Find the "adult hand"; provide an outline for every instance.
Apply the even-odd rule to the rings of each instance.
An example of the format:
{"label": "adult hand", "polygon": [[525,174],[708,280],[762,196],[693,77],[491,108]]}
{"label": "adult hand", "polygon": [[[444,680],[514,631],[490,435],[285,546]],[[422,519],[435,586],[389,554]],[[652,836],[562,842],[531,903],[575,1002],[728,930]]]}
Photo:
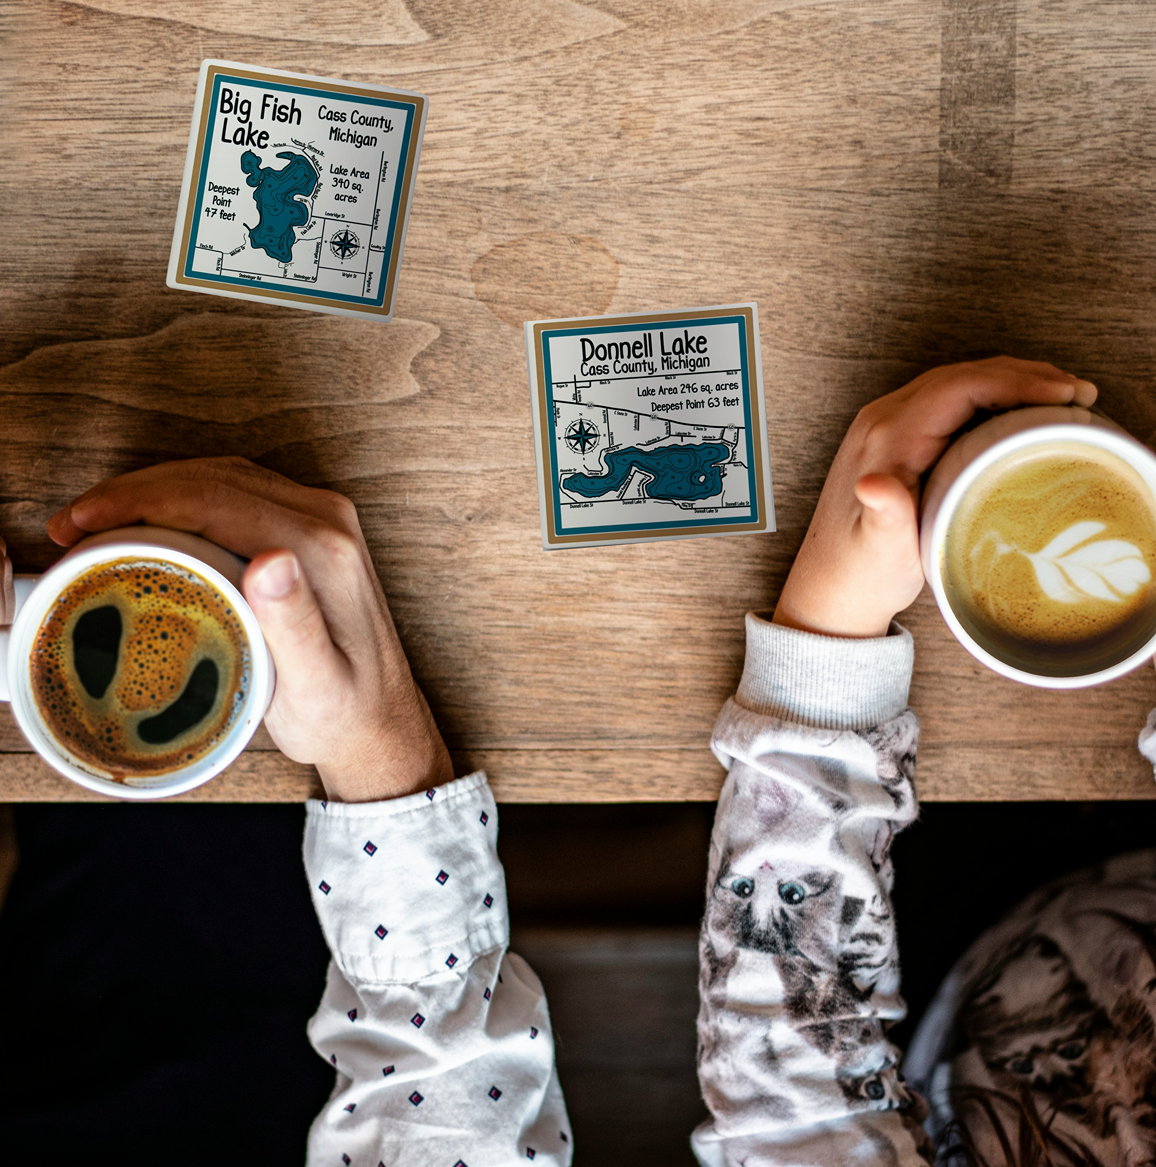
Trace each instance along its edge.
{"label": "adult hand", "polygon": [[277,746],[294,761],[315,764],[330,797],[351,802],[391,798],[445,782],[454,777],[449,756],[424,698],[413,679],[370,558],[353,503],[339,494],[301,486],[238,457],[165,463],[103,482],[49,519],[48,532],[57,543],[68,547],[90,533],[140,522],[197,533],[250,560],[241,588],[263,631],[277,669],[276,691],[265,722]]}
{"label": "adult hand", "polygon": [[11,561],[6,552],[6,543],[0,536],[0,626],[10,624],[14,618],[15,612],[15,595],[13,581],[13,569]]}
{"label": "adult hand", "polygon": [[806,536],[784,586],[773,622],[831,636],[870,637],[885,635],[892,617],[915,601],[924,583],[919,553],[918,517],[920,476],[938,460],[953,433],[981,408],[997,410],[1023,405],[1091,405],[1097,394],[1096,386],[1047,364],[1002,357],[941,367],[926,372],[906,386],[867,405],[857,415],[835,457]]}

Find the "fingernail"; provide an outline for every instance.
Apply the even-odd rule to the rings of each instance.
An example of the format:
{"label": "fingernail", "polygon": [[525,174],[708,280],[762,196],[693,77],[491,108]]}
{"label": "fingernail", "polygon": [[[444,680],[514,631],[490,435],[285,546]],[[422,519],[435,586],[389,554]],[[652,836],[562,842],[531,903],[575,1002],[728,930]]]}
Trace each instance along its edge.
{"label": "fingernail", "polygon": [[1076,389],[1078,390],[1082,389],[1086,391],[1091,391],[1096,392],[1097,388],[1094,383],[1084,380],[1076,380]]}
{"label": "fingernail", "polygon": [[61,521],[70,514],[70,506],[66,505],[56,512],[47,520],[48,524],[55,524]]}
{"label": "fingernail", "polygon": [[285,598],[293,589],[299,579],[299,566],[295,554],[285,553],[275,558],[265,565],[254,581],[255,590],[264,598],[271,600],[279,600]]}

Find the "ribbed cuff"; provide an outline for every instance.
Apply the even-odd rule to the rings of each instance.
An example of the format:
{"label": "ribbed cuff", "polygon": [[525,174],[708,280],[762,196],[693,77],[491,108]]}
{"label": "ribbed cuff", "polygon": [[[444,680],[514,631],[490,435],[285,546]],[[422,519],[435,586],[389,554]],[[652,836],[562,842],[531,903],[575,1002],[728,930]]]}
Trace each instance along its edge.
{"label": "ribbed cuff", "polygon": [[911,633],[893,621],[886,637],[859,639],[831,637],[772,624],[758,614],[746,614],[747,647],[743,676],[734,700],[749,711],[823,728],[856,730],[870,728],[899,715],[906,708],[914,655]]}

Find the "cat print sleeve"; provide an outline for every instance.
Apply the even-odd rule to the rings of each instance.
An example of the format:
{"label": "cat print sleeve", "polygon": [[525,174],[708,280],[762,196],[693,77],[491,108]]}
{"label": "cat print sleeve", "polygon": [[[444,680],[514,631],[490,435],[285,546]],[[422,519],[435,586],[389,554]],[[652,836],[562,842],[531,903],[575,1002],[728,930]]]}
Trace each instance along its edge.
{"label": "cat print sleeve", "polygon": [[[1138,741],[1138,746],[1141,753],[1153,766],[1156,775],[1156,708],[1149,713],[1144,729],[1141,730]],[[1156,664],[1156,657],[1153,662]]]}
{"label": "cat print sleeve", "polygon": [[919,723],[906,706],[913,653],[910,635],[895,624],[883,639],[843,640],[782,628],[752,615],[747,617],[747,654],[742,684],[720,713],[711,747],[729,771],[719,801],[710,849],[706,908],[700,942],[699,1079],[711,1117],[693,1135],[694,1150],[703,1167],[843,1167],[848,1164],[922,1165],[933,1158],[920,1123],[927,1108],[904,1084],[886,1028],[903,1016],[891,891],[891,840],[918,812],[912,781]]}
{"label": "cat print sleeve", "polygon": [[523,960],[507,951],[509,935],[504,876],[496,851],[497,811],[485,774],[479,772],[441,787],[390,801],[361,804],[309,802],[303,854],[314,902],[332,957],[323,999],[309,1026],[310,1041],[337,1072],[333,1095],[310,1129],[307,1162],[311,1167],[455,1167],[507,1167],[529,1161],[563,1167],[571,1162],[571,1132],[554,1066],[554,1046],[542,984]]}

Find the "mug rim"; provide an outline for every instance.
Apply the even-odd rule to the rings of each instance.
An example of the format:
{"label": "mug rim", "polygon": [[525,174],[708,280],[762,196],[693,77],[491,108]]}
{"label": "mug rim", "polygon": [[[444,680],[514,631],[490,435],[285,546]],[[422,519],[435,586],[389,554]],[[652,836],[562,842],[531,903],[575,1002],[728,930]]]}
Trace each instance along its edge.
{"label": "mug rim", "polygon": [[[30,595],[21,606],[9,630],[8,680],[11,709],[22,733],[42,759],[64,777],[96,793],[127,800],[150,800],[185,793],[212,779],[235,760],[245,748],[264,715],[272,694],[273,674],[271,658],[254,614],[237,587],[220,572],[191,553],[142,540],[123,539],[78,549],[57,562],[39,577]],[[172,563],[202,577],[225,596],[240,618],[249,644],[251,679],[242,710],[224,740],[188,766],[167,773],[118,782],[72,754],[48,730],[31,695],[30,640],[66,586],[93,566],[125,558],[158,560]]]}
{"label": "mug rim", "polygon": [[1141,476],[1156,502],[1156,454],[1126,432],[1095,425],[1076,423],[1050,423],[1021,430],[1005,436],[980,453],[962,469],[944,494],[936,512],[930,535],[928,554],[931,588],[941,614],[959,643],[974,657],[1003,677],[1036,687],[1058,690],[1086,688],[1113,680],[1137,668],[1156,653],[1156,632],[1137,650],[1122,660],[1097,671],[1069,676],[1056,676],[1030,672],[1007,663],[980,645],[959,621],[947,596],[943,582],[946,535],[952,518],[967,491],[986,470],[1009,455],[1031,446],[1064,440],[1097,446],[1117,455]]}

